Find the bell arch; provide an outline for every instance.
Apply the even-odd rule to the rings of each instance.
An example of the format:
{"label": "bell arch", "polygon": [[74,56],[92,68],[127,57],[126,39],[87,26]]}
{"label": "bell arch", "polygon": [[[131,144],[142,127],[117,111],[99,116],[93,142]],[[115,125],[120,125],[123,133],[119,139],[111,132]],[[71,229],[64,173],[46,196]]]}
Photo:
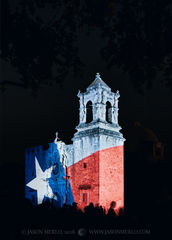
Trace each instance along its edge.
{"label": "bell arch", "polygon": [[92,101],[88,101],[86,105],[86,123],[89,123],[93,121],[93,112]]}
{"label": "bell arch", "polygon": [[108,100],[106,103],[106,120],[108,123],[112,123],[112,107],[110,102]]}

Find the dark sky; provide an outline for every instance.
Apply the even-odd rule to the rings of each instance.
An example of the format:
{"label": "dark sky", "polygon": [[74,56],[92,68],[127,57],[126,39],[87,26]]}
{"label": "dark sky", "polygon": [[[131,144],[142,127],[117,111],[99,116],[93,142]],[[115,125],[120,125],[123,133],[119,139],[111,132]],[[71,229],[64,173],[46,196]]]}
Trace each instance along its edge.
{"label": "dark sky", "polygon": [[[119,102],[119,124],[123,129],[122,131],[125,137],[129,128],[133,126],[135,121],[139,121],[145,126],[153,130],[157,135],[160,141],[164,142],[169,146],[171,142],[171,135],[170,137],[172,119],[171,108],[172,93],[168,88],[161,83],[162,77],[161,75],[154,81],[152,89],[146,90],[144,95],[140,95],[133,86],[128,76],[114,66],[109,70],[106,65],[105,61],[100,54],[100,50],[104,44],[104,40],[99,31],[93,31],[88,35],[85,29],[81,29],[78,35],[78,40],[77,45],[79,48],[79,55],[84,64],[83,78],[75,78],[69,75],[61,84],[56,84],[52,86],[42,86],[36,97],[32,96],[31,90],[8,85],[5,92],[0,92],[0,112],[1,116],[0,120],[1,132],[0,146],[1,152],[1,163],[17,162],[24,163],[24,149],[29,146],[37,145],[53,141],[57,130],[61,139],[67,143],[70,143],[78,123],[79,115],[79,104],[77,94],[79,89],[84,91],[89,84],[93,81],[97,72],[101,74],[102,79],[111,87],[112,91],[119,90],[121,95]],[[1,81],[8,80],[18,82],[20,77],[15,68],[3,60],[0,60]]]}
{"label": "dark sky", "polygon": [[[117,33],[122,36],[127,32],[129,36],[123,39],[125,44],[120,45],[120,50],[124,55],[116,57],[121,61],[120,65],[129,66],[133,69],[139,70],[139,76],[136,71],[138,82],[143,79],[142,65],[150,70],[149,67],[157,68],[163,62],[159,61],[159,57],[163,59],[170,54],[172,64],[172,38],[171,23],[168,19],[164,2],[171,4],[169,0],[156,1],[142,0],[101,0],[95,1],[83,0],[79,2],[91,4],[92,8],[78,14],[84,24],[77,28],[77,37],[73,43],[78,49],[78,56],[83,64],[82,77],[72,75],[72,65],[67,65],[67,76],[59,82],[52,85],[41,84],[36,96],[28,83],[27,88],[5,84],[5,91],[1,91],[2,84],[6,81],[17,83],[27,82],[29,64],[34,65],[35,56],[42,64],[41,69],[33,68],[38,76],[44,76],[45,70],[52,67],[54,72],[58,72],[57,68],[52,65],[44,65],[50,63],[49,59],[53,56],[55,47],[51,48],[48,34],[38,30],[42,27],[38,20],[36,28],[31,19],[35,20],[32,14],[26,17],[20,13],[25,20],[21,19],[14,30],[10,22],[16,20],[18,15],[11,16],[7,10],[3,16],[4,30],[4,35],[2,39],[8,40],[7,48],[7,56],[3,56],[3,47],[0,50],[0,74],[0,195],[3,199],[2,206],[5,214],[3,219],[7,221],[8,233],[10,221],[14,220],[12,229],[10,225],[10,234],[14,228],[19,229],[23,227],[28,214],[22,206],[21,201],[24,197],[25,181],[24,183],[25,148],[49,143],[54,141],[56,131],[58,131],[60,139],[69,145],[79,122],[79,101],[77,94],[80,89],[83,93],[94,79],[98,71],[102,78],[114,93],[118,89],[120,93],[119,104],[119,124],[122,128],[122,132],[126,141],[124,145],[125,173],[125,199],[126,209],[130,209],[133,215],[137,217],[137,211],[146,216],[147,213],[154,214],[153,205],[157,213],[152,220],[157,231],[157,223],[160,224],[162,219],[166,226],[165,217],[161,218],[162,213],[167,214],[170,224],[170,208],[172,204],[171,199],[171,166],[172,142],[171,138],[172,122],[171,104],[172,100],[172,84],[167,87],[164,76],[158,72],[157,77],[151,79],[152,87],[147,89],[145,85],[141,86],[144,94],[140,94],[138,89],[125,69],[119,70],[118,62],[112,64],[110,70],[107,66],[108,59],[102,56],[101,49],[107,45],[106,38],[102,36],[102,30],[107,28],[112,44],[108,45],[110,51],[115,58],[117,44],[113,49],[113,32],[110,25],[101,25],[106,19],[101,16],[109,17],[109,6],[114,10],[115,6],[111,3],[120,1],[124,5],[125,11],[121,13],[121,23]],[[127,143],[131,141],[133,128],[136,120],[144,126],[152,130],[157,136],[160,142],[164,143],[165,155],[162,161],[150,162],[146,145],[142,145],[138,152],[127,152]],[[57,46],[58,51],[63,54],[60,50],[64,48],[65,57],[67,58],[65,50],[68,50],[70,64],[70,57],[74,55],[70,38],[73,34],[67,32],[71,26],[64,28],[62,23],[61,35],[56,34],[58,43],[59,38],[62,44]],[[134,5],[130,9],[130,2],[141,5],[148,17],[142,22],[142,13],[140,23],[131,10],[138,12]],[[45,1],[56,2],[56,0],[8,0],[13,13],[19,7],[18,3],[22,1],[27,4]],[[52,18],[51,10],[40,8],[36,14],[46,21],[48,17]],[[161,33],[159,31],[161,22],[167,15],[167,20]],[[71,3],[75,5],[77,1],[65,0],[62,4]],[[21,217],[21,224],[17,226],[16,217]],[[73,18],[67,16],[67,24],[72,23]],[[16,55],[9,51],[12,45],[16,51]],[[33,219],[27,219],[27,230]],[[144,41],[145,32],[147,33],[147,45]],[[141,25],[145,27],[144,31],[139,31]],[[23,65],[26,65],[23,74],[21,74]],[[62,33],[67,35],[67,43]],[[161,15],[161,3],[163,8],[163,15]],[[167,72],[172,75],[171,67]],[[50,38],[53,42],[53,33]],[[168,51],[162,56],[163,51]],[[41,61],[44,56],[46,61]],[[133,31],[130,36],[130,29]],[[49,54],[50,49],[54,50]],[[16,213],[11,212],[12,208]],[[172,19],[172,14],[168,18]],[[16,58],[18,62],[12,60]],[[145,63],[145,59],[150,60]],[[141,68],[137,68],[141,63]],[[61,68],[66,69],[66,65]],[[146,221],[152,219],[148,217]]]}
{"label": "dark sky", "polygon": [[[1,92],[1,99],[0,103],[1,113],[1,132],[4,132],[1,136],[1,151],[5,152],[6,159],[2,159],[3,162],[10,161],[21,161],[22,155],[24,158],[24,147],[31,146],[53,141],[55,130],[59,131],[59,137],[67,143],[69,143],[75,131],[75,127],[78,123],[79,113],[79,105],[77,95],[79,89],[83,90],[94,80],[96,72],[100,72],[103,80],[112,88],[112,91],[119,89],[121,95],[119,103],[119,124],[124,128],[123,133],[125,137],[127,129],[136,121],[140,121],[145,126],[153,129],[161,141],[166,142],[170,140],[170,134],[172,120],[170,108],[171,104],[171,92],[158,81],[153,86],[152,90],[147,90],[144,96],[138,94],[133,88],[128,78],[114,68],[110,71],[106,69],[105,65],[94,49],[95,42],[92,42],[92,46],[89,45],[91,51],[87,53],[83,53],[85,61],[85,77],[76,81],[70,78],[66,79],[61,86],[57,85],[51,87],[47,86],[42,88],[36,97],[31,96],[31,91],[11,86],[3,93]],[[3,76],[15,80],[17,75],[13,71],[12,67],[3,62]]]}

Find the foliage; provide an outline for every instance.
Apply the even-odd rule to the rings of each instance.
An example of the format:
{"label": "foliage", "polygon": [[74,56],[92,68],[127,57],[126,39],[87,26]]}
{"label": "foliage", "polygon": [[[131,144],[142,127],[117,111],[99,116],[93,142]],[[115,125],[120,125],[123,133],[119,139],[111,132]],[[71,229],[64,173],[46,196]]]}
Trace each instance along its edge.
{"label": "foliage", "polygon": [[152,1],[144,0],[116,0],[111,2],[112,10],[107,17],[103,35],[108,39],[108,43],[102,51],[102,53],[107,62],[109,67],[116,65],[128,73],[133,84],[138,90],[142,91],[144,84],[148,88],[152,86],[153,81],[160,72],[163,74],[163,78],[166,82],[168,86],[172,87],[171,79],[172,75],[172,33],[171,29],[172,19],[172,5],[170,0],[150,0]]}
{"label": "foliage", "polygon": [[51,84],[54,82],[60,82],[64,79],[72,72],[74,77],[79,76],[83,73],[84,66],[80,59],[78,49],[79,31],[85,27],[91,31],[102,30],[102,36],[105,40],[105,45],[103,49],[100,49],[103,58],[107,63],[108,68],[116,66],[120,68],[129,75],[131,81],[138,91],[142,91],[144,86],[151,87],[154,80],[160,72],[163,74],[163,79],[168,86],[172,88],[172,33],[171,29],[172,21],[172,4],[170,0],[101,0],[97,1],[87,0],[80,0],[76,1],[72,0],[16,0],[17,4],[12,6],[9,0],[4,0],[2,7],[3,20],[2,25],[1,53],[0,57],[9,62],[18,69],[24,87],[38,88],[43,84]]}

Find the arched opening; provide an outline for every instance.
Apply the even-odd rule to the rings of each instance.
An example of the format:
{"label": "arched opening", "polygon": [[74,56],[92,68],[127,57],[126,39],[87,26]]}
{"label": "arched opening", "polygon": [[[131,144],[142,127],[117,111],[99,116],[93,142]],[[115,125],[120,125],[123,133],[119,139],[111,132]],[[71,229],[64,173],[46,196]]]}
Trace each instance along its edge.
{"label": "arched opening", "polygon": [[106,103],[106,120],[108,123],[112,123],[112,109],[111,104],[108,100]]}
{"label": "arched opening", "polygon": [[88,123],[92,122],[93,118],[92,103],[91,101],[88,101],[86,105],[86,123]]}

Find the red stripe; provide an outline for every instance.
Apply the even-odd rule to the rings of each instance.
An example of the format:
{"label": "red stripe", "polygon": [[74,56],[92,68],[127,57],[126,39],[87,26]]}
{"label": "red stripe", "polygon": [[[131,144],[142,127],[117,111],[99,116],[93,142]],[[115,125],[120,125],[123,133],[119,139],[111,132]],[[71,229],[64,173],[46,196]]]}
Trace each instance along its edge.
{"label": "red stripe", "polygon": [[79,207],[83,209],[87,205],[91,202],[101,205],[107,209],[109,208],[111,201],[117,201],[117,208],[124,207],[124,165],[123,148],[123,144],[122,146],[118,146],[98,151],[83,159],[68,168],[68,172],[70,177],[70,182],[75,202],[77,202]]}

